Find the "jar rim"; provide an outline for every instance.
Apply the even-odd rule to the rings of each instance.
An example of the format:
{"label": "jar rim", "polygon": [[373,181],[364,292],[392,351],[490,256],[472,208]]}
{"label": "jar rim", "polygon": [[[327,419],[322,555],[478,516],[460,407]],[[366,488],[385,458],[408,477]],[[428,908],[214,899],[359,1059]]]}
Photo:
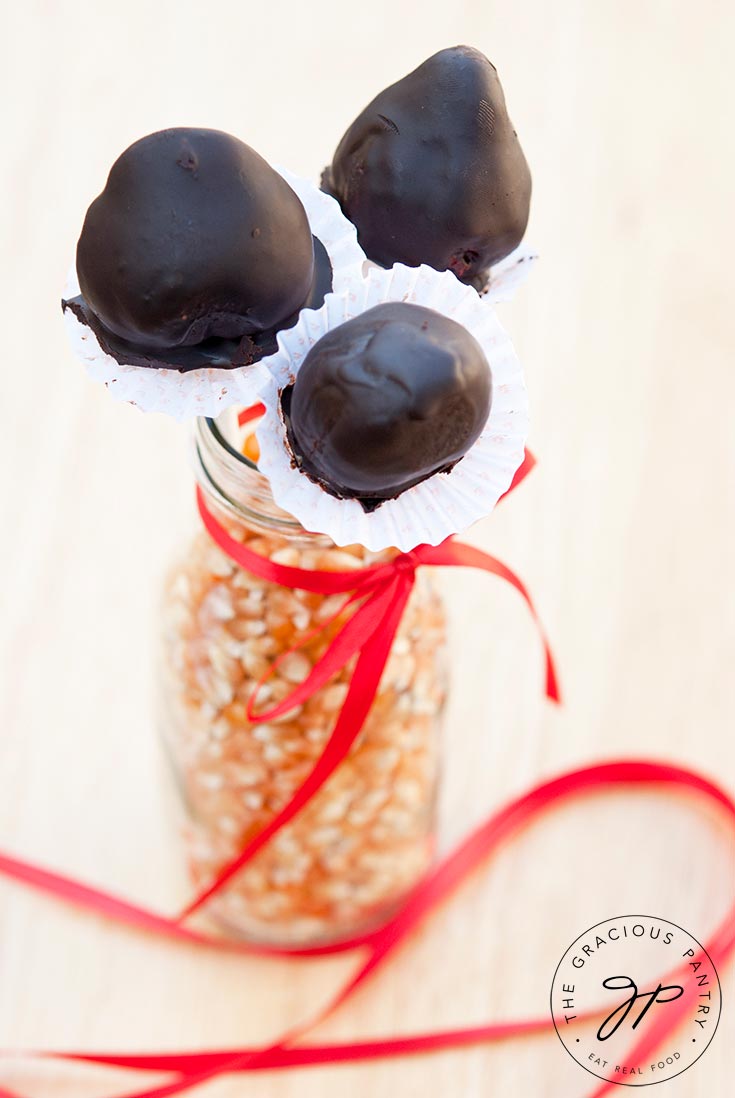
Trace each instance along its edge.
{"label": "jar rim", "polygon": [[256,464],[234,446],[228,437],[224,424],[236,416],[234,409],[227,409],[216,417],[198,417],[195,421],[193,452],[195,476],[199,485],[218,505],[245,522],[272,530],[279,530],[286,534],[330,541],[326,536],[307,531],[299,521],[276,504],[267,479],[258,469]]}
{"label": "jar rim", "polygon": [[226,452],[237,461],[243,464],[258,474],[257,465],[243,453],[237,451],[227,439],[218,426],[217,421],[214,417],[202,417],[207,427],[219,445],[223,447]]}

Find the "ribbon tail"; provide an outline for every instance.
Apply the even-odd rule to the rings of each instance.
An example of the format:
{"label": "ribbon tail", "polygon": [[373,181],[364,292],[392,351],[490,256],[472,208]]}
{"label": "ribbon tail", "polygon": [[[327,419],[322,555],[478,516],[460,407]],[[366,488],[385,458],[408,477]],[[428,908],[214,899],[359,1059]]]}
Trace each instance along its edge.
{"label": "ribbon tail", "polygon": [[79,881],[24,861],[20,861],[0,852],[0,874],[72,904],[139,929],[198,944],[218,945],[215,939],[210,940],[184,927],[178,927],[168,918],[109,893],[84,884]]}
{"label": "ribbon tail", "polygon": [[[281,1041],[253,1057],[249,1054],[220,1065],[214,1072],[254,1070],[271,1062],[295,1040],[331,1015],[379,968],[414,928],[443,901],[512,833],[542,814],[552,803],[604,786],[662,783],[697,790],[720,804],[735,822],[735,803],[723,790],[699,775],[672,765],[625,759],[578,769],[544,782],[503,807],[475,830],[417,885],[405,904],[393,918],[365,939],[371,953],[327,1005],[310,1021],[291,1030]],[[733,905],[706,947],[716,964],[725,961],[735,946],[735,909]],[[673,1011],[642,1040],[636,1052],[651,1052],[678,1023],[680,1014]],[[448,1047],[451,1031],[441,1030],[415,1036],[429,1047]],[[508,1023],[506,1037],[526,1031],[526,1023]],[[617,1084],[604,1083],[591,1098],[600,1098]],[[146,1094],[126,1098],[164,1098],[164,1094]],[[494,1026],[484,1026],[485,1039],[492,1038]],[[531,1020],[527,1030],[535,1028],[535,1020]]]}
{"label": "ribbon tail", "polygon": [[118,1098],[171,1098],[171,1096],[187,1092],[217,1076],[227,1072],[220,1070],[211,1070],[204,1072],[200,1072],[194,1075],[181,1075],[171,1082],[157,1085],[153,1087],[126,1093]]}
{"label": "ribbon tail", "polygon": [[[350,689],[329,742],[314,769],[286,807],[245,849],[187,909],[182,918],[195,910],[224,885],[285,822],[283,816],[290,812],[289,819],[313,796],[345,756],[364,723],[372,705],[395,635],[413,586],[413,574],[395,577],[385,593],[389,600],[382,618],[382,628],[370,636],[360,654],[351,680]],[[129,1094],[123,1098],[166,1098],[187,1091],[211,1078],[244,1069],[251,1070],[266,1066],[275,1053],[297,1039],[334,1011],[345,995],[340,992],[315,1016],[293,1028],[276,1044],[255,1052],[248,1051],[235,1054],[229,1061],[221,1061],[194,1075],[186,1075],[156,1088]]]}
{"label": "ribbon tail", "polygon": [[[735,824],[735,802],[719,787],[696,773],[665,763],[625,759],[581,768],[544,782],[505,805],[473,831],[423,878],[394,917],[371,934],[369,956],[340,990],[327,1011],[333,1011],[354,993],[384,962],[419,923],[441,903],[447,900],[460,884],[495,851],[505,838],[541,815],[550,805],[585,792],[628,784],[666,784],[695,790],[718,802]],[[733,905],[705,947],[716,965],[725,962],[735,947],[735,905]],[[678,1014],[674,1012],[661,1017],[672,1019],[672,1025],[657,1028],[636,1051],[648,1052],[659,1046],[664,1036],[677,1025]],[[599,1098],[618,1083],[607,1083],[592,1098]],[[448,1031],[438,1031],[434,1036],[439,1038]]]}
{"label": "ribbon tail", "polygon": [[500,561],[489,554],[468,544],[456,541],[451,538],[437,546],[423,545],[413,552],[421,563],[431,565],[471,567],[494,574],[515,588],[522,596],[536,625],[543,647],[545,659],[545,693],[548,699],[560,705],[562,698],[554,657],[542,623],[526,586],[514,572]]}
{"label": "ribbon tail", "polygon": [[[426,1033],[408,1034],[398,1036],[321,1044],[300,1045],[286,1048],[277,1047],[257,1065],[248,1064],[229,1069],[230,1073],[245,1073],[251,1070],[286,1070],[302,1067],[384,1059],[513,1038],[548,1031],[551,1025],[549,1016],[537,1018],[477,1025]],[[134,1054],[57,1052],[49,1055],[54,1058],[71,1062],[147,1072],[159,1071],[191,1076],[213,1068],[220,1071],[237,1057],[256,1055],[259,1050],[251,1048],[195,1052]]]}
{"label": "ribbon tail", "polygon": [[358,591],[348,598],[336,612],[320,626],[305,636],[302,641],[281,653],[255,686],[248,703],[247,710],[248,719],[255,722],[267,722],[287,713],[314,695],[345,666],[354,655],[363,647],[370,635],[381,627],[386,601],[383,595],[389,584],[384,584],[370,594],[334,637],[321,658],[315,663],[306,679],[295,687],[288,695],[271,708],[256,713],[255,704],[259,690],[277,671],[287,657],[307,643],[330,625],[355,602],[366,597],[363,592]]}
{"label": "ribbon tail", "polygon": [[191,901],[179,916],[179,921],[186,919],[226,885],[282,827],[286,825],[321,788],[347,754],[363,725],[375,696],[399,621],[412,587],[413,575],[406,577],[397,576],[370,601],[370,619],[379,623],[375,632],[365,640],[350,682],[347,696],[325,748],[312,770],[284,808],[255,836],[250,840],[239,854],[219,872],[213,881]]}
{"label": "ribbon tail", "polygon": [[[385,925],[355,944],[370,945],[370,958],[318,1018],[324,1018],[381,964],[409,931],[444,899],[517,828],[542,816],[546,809],[557,802],[604,787],[647,784],[672,787],[704,795],[708,801],[723,810],[731,824],[735,823],[735,801],[721,788],[695,772],[668,763],[635,759],[621,759],[568,772],[546,781],[513,800],[480,825],[418,885],[402,909]],[[51,1054],[61,1058],[103,1063],[139,1070],[175,1070],[178,1077],[154,1089],[128,1094],[127,1098],[161,1098],[188,1091],[218,1074],[380,1057],[458,1046],[483,1040],[517,1036],[541,1028],[551,1029],[551,1019],[489,1024],[460,1030],[441,1030],[395,1038],[339,1045],[284,1047],[316,1022],[303,1024],[268,1049],[164,1056],[107,1056],[90,1053]],[[735,908],[732,904],[705,946],[716,967],[727,961],[735,946]],[[55,873],[22,872],[23,864],[7,859],[0,860],[0,871],[58,895]],[[360,656],[371,661],[387,657],[393,639],[378,636],[371,639]],[[396,591],[389,621],[397,625],[408,591]],[[77,901],[99,912],[93,890],[84,888]],[[647,1048],[661,1042],[671,1030],[669,1025],[651,1031]],[[594,1094],[599,1098],[617,1084],[605,1083]],[[0,1098],[11,1098],[9,1091],[0,1091]],[[671,1015],[672,1025],[678,1024],[678,1016]],[[18,872],[8,872],[17,864]],[[237,950],[235,942],[228,947]]]}

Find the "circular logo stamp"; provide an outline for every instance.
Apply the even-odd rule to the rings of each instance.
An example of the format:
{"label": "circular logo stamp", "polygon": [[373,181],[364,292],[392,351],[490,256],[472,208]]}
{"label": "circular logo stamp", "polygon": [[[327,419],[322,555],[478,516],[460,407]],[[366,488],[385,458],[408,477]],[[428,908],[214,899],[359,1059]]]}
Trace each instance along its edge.
{"label": "circular logo stamp", "polygon": [[649,916],[622,916],[597,924],[578,937],[567,950],[556,968],[551,991],[551,1008],[555,1028],[564,1047],[580,1066],[605,1081],[632,1086],[645,1086],[671,1079],[691,1066],[705,1051],[716,1032],[721,1010],[721,993],[718,975],[709,955],[691,934],[668,920]]}

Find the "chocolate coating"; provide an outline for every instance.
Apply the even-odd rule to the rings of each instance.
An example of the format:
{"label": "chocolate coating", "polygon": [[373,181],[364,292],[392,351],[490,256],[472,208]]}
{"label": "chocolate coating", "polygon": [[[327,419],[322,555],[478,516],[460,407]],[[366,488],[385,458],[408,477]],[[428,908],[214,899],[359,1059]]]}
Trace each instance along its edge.
{"label": "chocolate coating", "polygon": [[153,133],[132,144],[113,165],[104,190],[88,209],[77,250],[77,269],[82,297],[65,304],[94,328],[106,349],[122,361],[187,369],[202,365],[239,365],[262,356],[262,342],[274,346],[274,332],[292,323],[301,308],[319,298],[332,282],[323,278],[325,252],[316,271],[314,243],[304,208],[293,190],[257,153],[236,138],[216,130],[180,128]]}
{"label": "chocolate coating", "polygon": [[532,179],[520,144],[510,121],[496,69],[482,53],[469,47],[460,46],[440,51],[403,78],[380,93],[353,122],[340,141],[332,163],[322,174],[322,189],[333,195],[356,227],[360,244],[370,259],[387,268],[397,261],[413,267],[424,263],[438,270],[451,269],[461,281],[482,288],[488,279],[489,268],[510,253],[522,240],[528,221]]}
{"label": "chocolate coating", "polygon": [[478,439],[490,412],[492,386],[490,368],[481,347],[472,335],[455,321],[422,306],[396,302],[379,305],[330,331],[309,350],[293,385],[281,397],[294,459],[306,473],[339,498],[358,498],[367,511],[439,471],[449,471]]}

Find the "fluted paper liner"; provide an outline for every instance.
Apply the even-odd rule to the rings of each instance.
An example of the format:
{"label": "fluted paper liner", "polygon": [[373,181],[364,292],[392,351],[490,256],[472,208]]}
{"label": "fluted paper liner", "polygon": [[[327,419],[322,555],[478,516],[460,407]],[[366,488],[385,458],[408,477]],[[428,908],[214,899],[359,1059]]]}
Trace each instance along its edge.
{"label": "fluted paper liner", "polygon": [[[276,503],[299,520],[307,530],[326,534],[338,545],[361,543],[373,552],[393,546],[405,552],[422,543],[435,545],[487,515],[507,488],[523,459],[528,423],[528,402],[520,363],[510,340],[492,308],[473,289],[460,283],[452,273],[397,265],[390,270],[370,269],[364,279],[355,282],[346,293],[330,295],[320,310],[303,312],[295,328],[278,334],[279,351],[268,362],[271,378],[260,396],[267,410],[256,431],[260,452],[258,468],[269,480]],[[489,419],[479,439],[450,472],[437,473],[367,514],[355,499],[341,500],[332,496],[293,464],[280,405],[280,391],[294,380],[308,351],[327,331],[377,305],[388,301],[403,301],[431,308],[464,325],[481,344],[492,370],[493,396]]]}
{"label": "fluted paper liner", "polygon": [[[534,264],[538,259],[538,252],[524,241],[517,248],[491,269],[490,279],[485,289],[480,292],[481,299],[493,305],[510,302],[518,289],[526,280]],[[385,269],[372,261],[365,259],[365,269]]]}
{"label": "fluted paper liner", "polygon": [[[215,416],[233,404],[251,404],[257,401],[267,373],[268,356],[254,365],[232,369],[204,368],[182,373],[174,369],[153,368],[121,364],[101,348],[92,330],[77,319],[70,309],[65,309],[64,318],[72,349],[84,364],[89,377],[106,385],[114,400],[130,403],[145,412],[166,414],[179,421],[201,416]],[[332,266],[334,292],[340,292],[360,277],[365,256],[358,244],[355,227],[343,216],[338,203],[311,183],[279,167],[279,172],[296,193],[304,206],[312,232],[324,245]],[[72,298],[80,292],[75,270],[71,271],[64,292],[64,298]]]}

